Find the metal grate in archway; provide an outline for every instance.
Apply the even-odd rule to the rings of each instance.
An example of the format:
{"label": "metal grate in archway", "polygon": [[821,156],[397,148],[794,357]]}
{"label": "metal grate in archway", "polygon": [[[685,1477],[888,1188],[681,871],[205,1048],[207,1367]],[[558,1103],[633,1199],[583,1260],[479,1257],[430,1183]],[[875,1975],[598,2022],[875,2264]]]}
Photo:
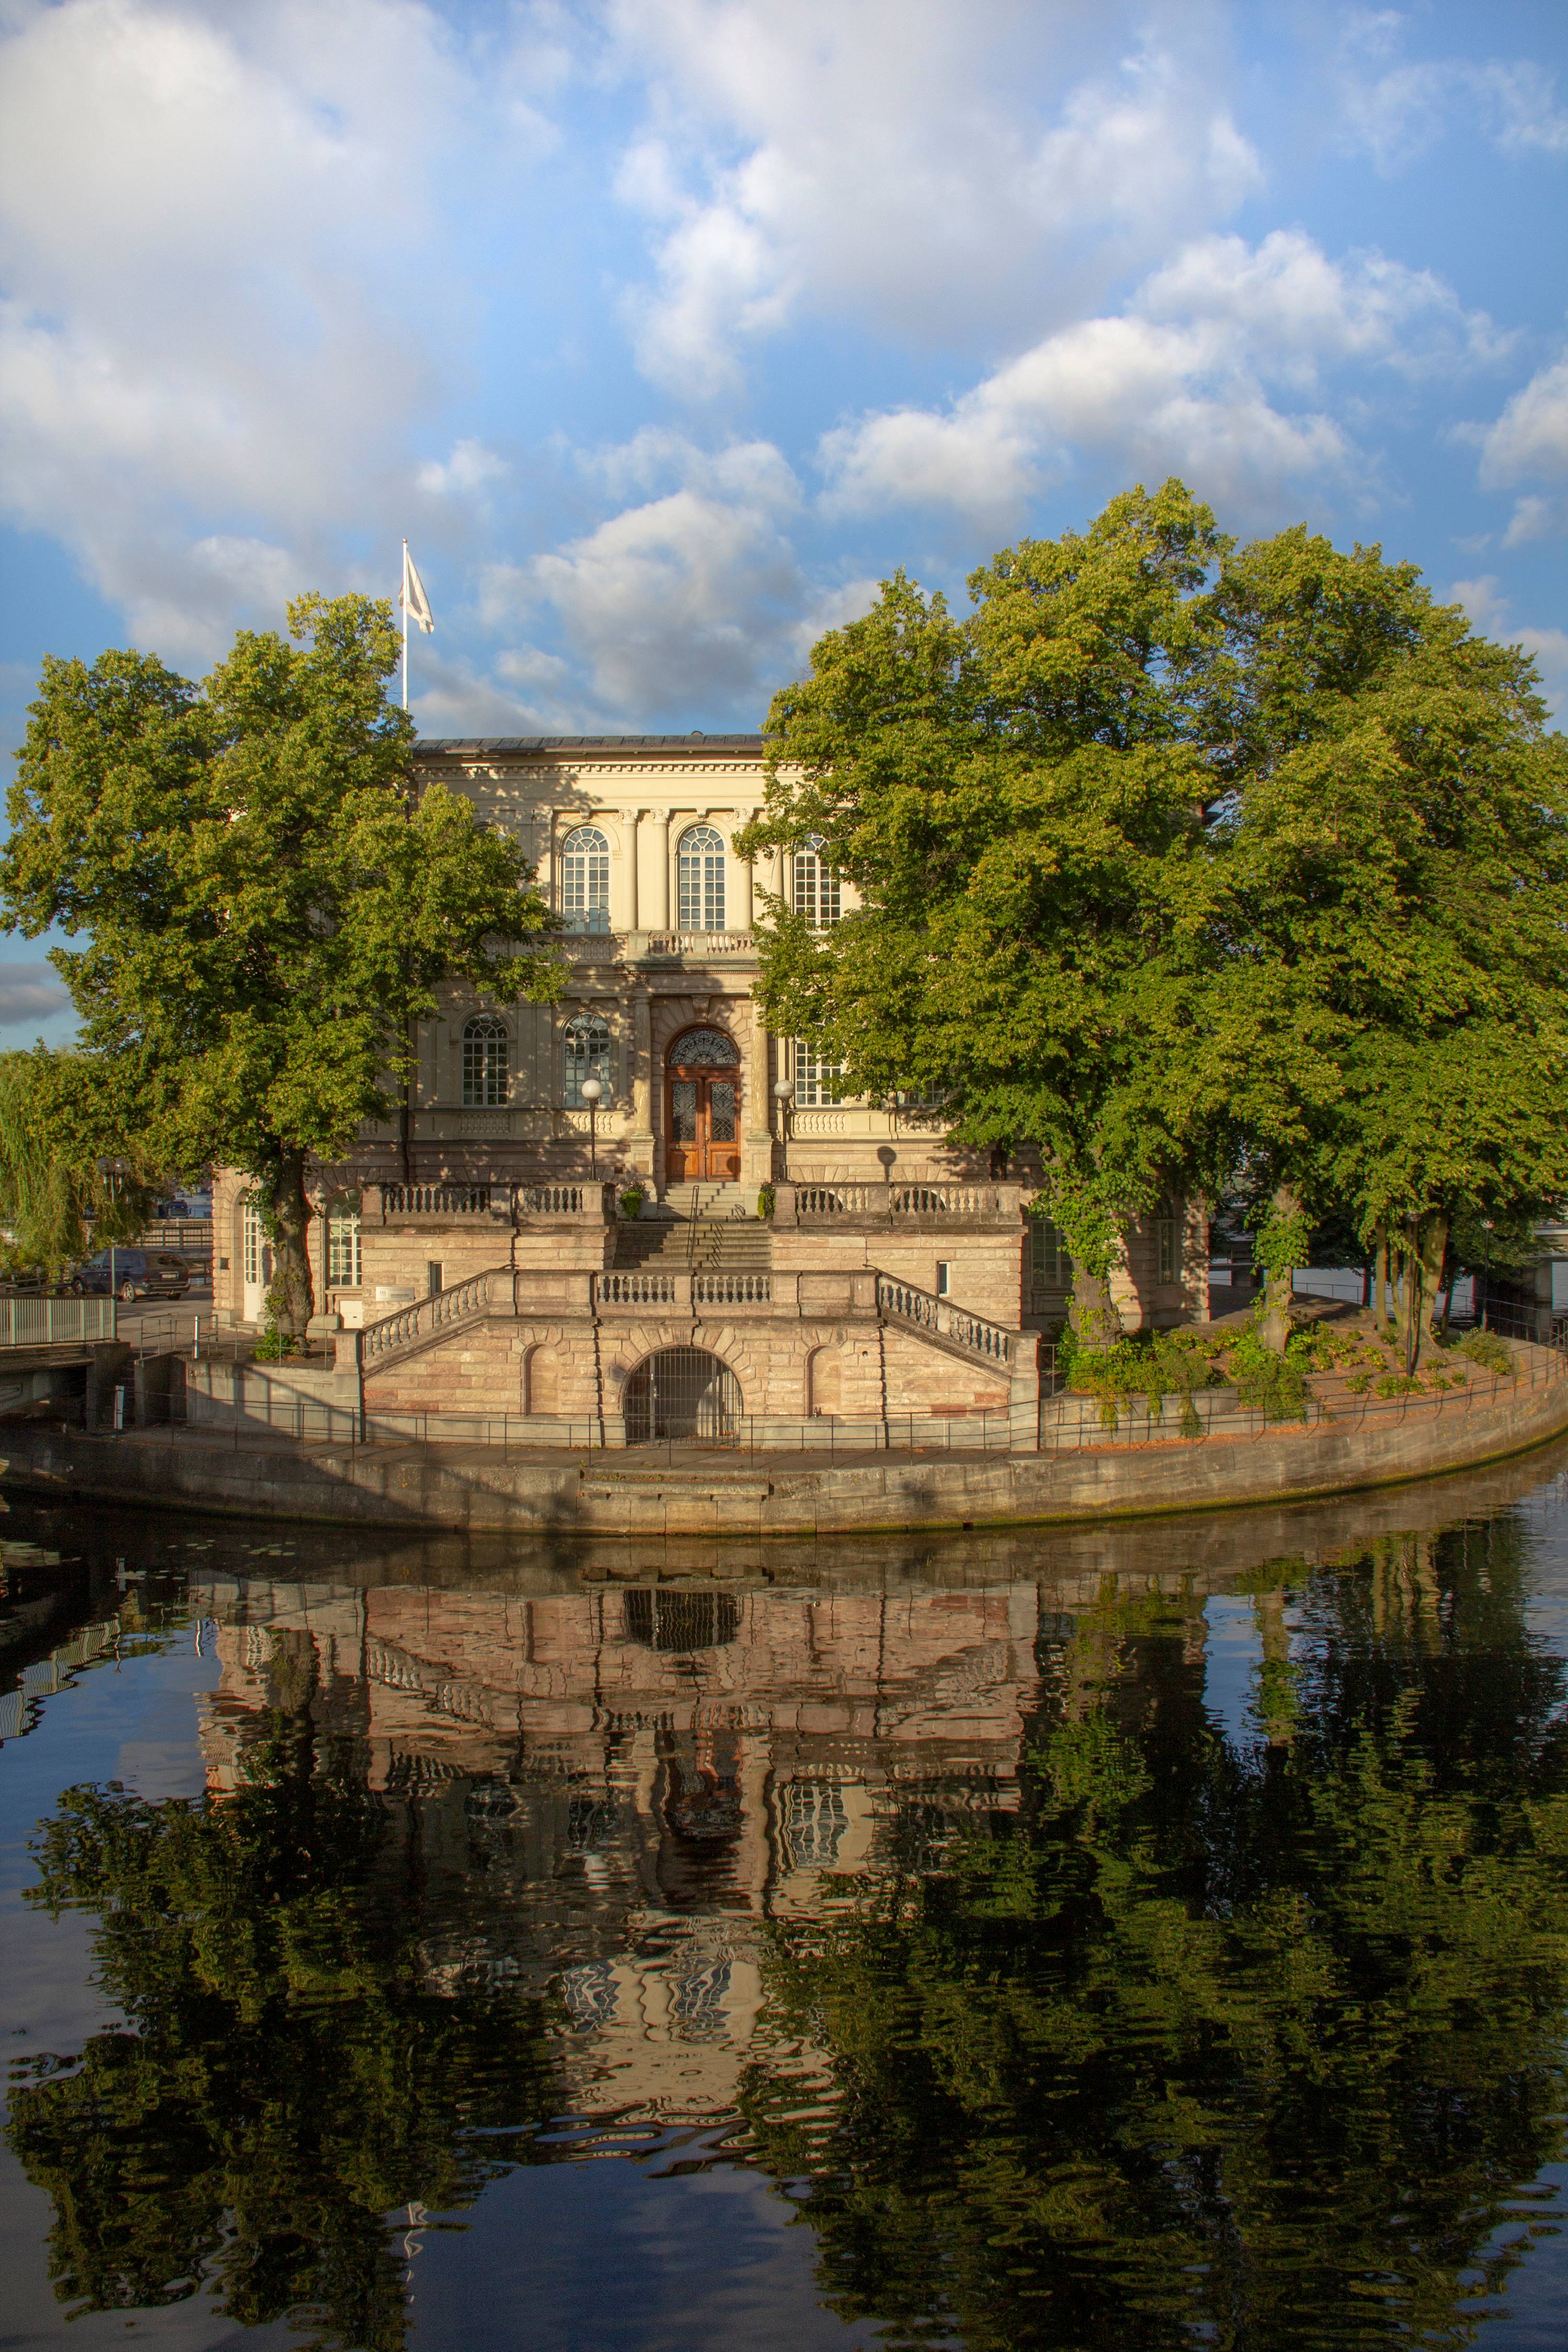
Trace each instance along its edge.
{"label": "metal grate in archway", "polygon": [[738,1381],[726,1364],[709,1351],[689,1347],[662,1349],[637,1368],[628,1381],[626,1395],[626,1439],[630,1445],[680,1439],[713,1444],[733,1443],[743,1404]]}

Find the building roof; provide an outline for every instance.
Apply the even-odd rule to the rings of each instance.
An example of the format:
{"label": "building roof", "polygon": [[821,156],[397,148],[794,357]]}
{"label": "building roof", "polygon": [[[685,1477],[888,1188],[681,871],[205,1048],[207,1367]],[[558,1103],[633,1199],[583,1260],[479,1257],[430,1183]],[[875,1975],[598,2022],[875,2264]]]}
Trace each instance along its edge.
{"label": "building roof", "polygon": [[539,737],[419,739],[416,752],[484,757],[554,751],[616,751],[624,749],[697,750],[720,749],[760,752],[764,738],[759,733],[706,733],[697,730],[684,735],[542,736]]}

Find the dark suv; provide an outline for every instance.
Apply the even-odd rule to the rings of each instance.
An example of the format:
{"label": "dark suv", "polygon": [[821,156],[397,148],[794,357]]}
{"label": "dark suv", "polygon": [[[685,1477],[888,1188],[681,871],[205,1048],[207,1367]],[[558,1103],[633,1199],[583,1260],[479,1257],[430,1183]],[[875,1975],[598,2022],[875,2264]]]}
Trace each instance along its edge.
{"label": "dark suv", "polygon": [[108,1295],[111,1290],[127,1303],[142,1297],[183,1297],[190,1285],[189,1268],[183,1258],[169,1251],[151,1251],[116,1245],[112,1252],[104,1248],[78,1267],[69,1287],[79,1295]]}

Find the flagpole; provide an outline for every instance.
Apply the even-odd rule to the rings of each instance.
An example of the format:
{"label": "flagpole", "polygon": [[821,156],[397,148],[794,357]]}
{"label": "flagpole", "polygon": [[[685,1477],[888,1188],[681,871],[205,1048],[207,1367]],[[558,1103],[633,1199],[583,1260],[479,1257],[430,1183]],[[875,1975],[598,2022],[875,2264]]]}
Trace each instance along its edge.
{"label": "flagpole", "polygon": [[402,703],[405,713],[408,707],[408,566],[407,543],[405,537],[403,541],[403,569],[401,602],[402,609]]}

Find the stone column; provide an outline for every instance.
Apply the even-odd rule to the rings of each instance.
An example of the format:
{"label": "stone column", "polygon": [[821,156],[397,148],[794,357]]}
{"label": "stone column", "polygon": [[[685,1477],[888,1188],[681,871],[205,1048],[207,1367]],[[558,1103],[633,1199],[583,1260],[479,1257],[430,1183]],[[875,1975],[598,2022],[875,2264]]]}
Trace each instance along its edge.
{"label": "stone column", "polygon": [[751,1033],[746,1089],[744,1181],[760,1185],[773,1181],[773,1164],[772,1076],[769,1035],[760,1004],[753,998],[750,1000]]}
{"label": "stone column", "polygon": [[[751,931],[753,920],[753,900],[754,867],[750,860],[740,863],[739,870],[738,908],[739,921],[736,927],[744,931]],[[735,830],[754,819],[756,811],[739,812],[735,813]]]}
{"label": "stone column", "polygon": [[649,929],[668,932],[670,926],[669,814],[660,811],[654,817],[654,841],[657,862]]}
{"label": "stone column", "polygon": [[642,1174],[654,1174],[654,1143],[652,1102],[651,1003],[647,987],[635,987],[632,997],[632,1027],[629,1076],[632,1099],[632,1130],[627,1140],[634,1165]]}

